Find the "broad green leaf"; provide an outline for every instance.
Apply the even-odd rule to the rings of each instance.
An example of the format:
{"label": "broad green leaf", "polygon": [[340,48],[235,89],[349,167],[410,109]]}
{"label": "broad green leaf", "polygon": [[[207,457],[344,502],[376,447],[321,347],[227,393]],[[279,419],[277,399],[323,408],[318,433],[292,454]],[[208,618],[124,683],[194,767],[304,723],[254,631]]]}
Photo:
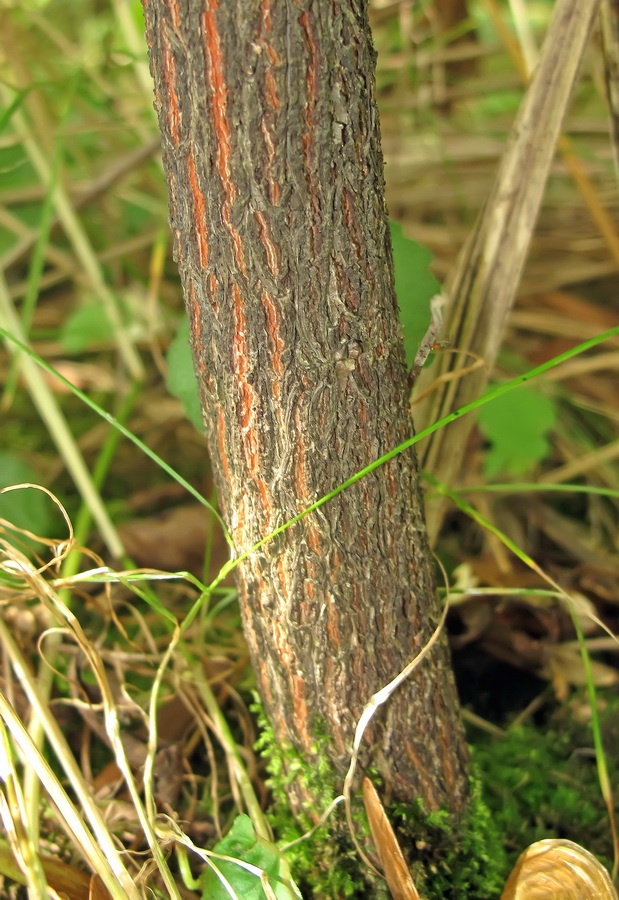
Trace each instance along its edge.
{"label": "broad green leaf", "polygon": [[484,469],[487,476],[493,476],[500,472],[512,475],[522,475],[547,456],[549,449],[547,436],[553,427],[556,414],[555,405],[552,400],[532,387],[525,386],[516,391],[504,395],[479,410],[478,419],[480,429],[490,444],[486,454]]}
{"label": "broad green leaf", "polygon": [[441,286],[429,268],[432,258],[431,252],[421,245],[405,237],[401,225],[390,220],[391,237],[395,272],[395,285],[400,311],[400,317],[403,328],[405,349],[408,367],[412,366],[416,354],[430,323],[430,299],[441,291]]}
{"label": "broad green leaf", "polygon": [[[6,519],[18,528],[24,528],[41,537],[49,537],[51,528],[52,520],[50,513],[51,500],[41,491],[29,487],[0,494],[0,518]],[[36,483],[37,477],[33,470],[22,460],[12,454],[0,453],[0,488],[27,482]]]}
{"label": "broad green leaf", "polygon": [[[214,848],[214,852],[241,860],[259,868],[267,874],[269,882],[277,900],[295,900],[300,896],[290,878],[288,866],[283,855],[274,844],[257,836],[250,818],[246,815],[239,815],[235,820],[230,831]],[[224,876],[240,900],[265,900],[266,896],[259,877],[234,863],[213,859],[213,863]],[[230,900],[230,894],[215,873],[209,868],[204,871],[202,900]]]}
{"label": "broad green leaf", "polygon": [[75,309],[63,324],[60,333],[60,341],[66,353],[79,353],[102,342],[113,338],[113,329],[102,305],[95,302],[90,302]]}
{"label": "broad green leaf", "polygon": [[181,400],[185,414],[199,432],[203,433],[203,424],[197,379],[195,374],[189,342],[189,324],[186,318],[181,321],[177,333],[168,350],[167,359],[168,368],[167,387],[171,394]]}

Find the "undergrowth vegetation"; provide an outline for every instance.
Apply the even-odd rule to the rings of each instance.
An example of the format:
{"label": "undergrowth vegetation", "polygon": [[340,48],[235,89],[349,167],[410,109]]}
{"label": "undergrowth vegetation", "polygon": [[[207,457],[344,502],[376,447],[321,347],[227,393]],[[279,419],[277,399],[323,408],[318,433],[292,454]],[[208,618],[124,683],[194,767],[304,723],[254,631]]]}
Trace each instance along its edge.
{"label": "undergrowth vegetation", "polygon": [[[325,794],[323,809],[291,812],[282,786],[286,778],[322,779],[276,745],[257,709],[232,578],[234,564],[209,474],[180,286],[170,254],[166,201],[139,3],[54,0],[13,5],[2,12],[0,107],[0,325],[7,352],[1,359],[0,488],[22,485],[0,493],[0,781],[0,893],[7,898],[31,897],[206,898],[389,897],[385,882],[370,870],[359,880],[358,848],[379,864],[359,793]],[[447,620],[472,749],[474,783],[471,819],[466,824],[383,802],[390,819],[410,839],[403,849],[422,893],[433,899],[499,897],[502,882],[525,845],[545,837],[570,838],[592,850],[616,876],[618,856],[613,789],[619,767],[617,633],[619,629],[617,372],[619,337],[615,179],[605,132],[606,113],[596,52],[590,50],[566,124],[574,143],[549,182],[528,266],[485,396],[469,405],[477,424],[466,444],[467,466],[451,487],[427,473],[428,499],[450,499],[435,551],[446,576]],[[482,206],[524,87],[513,49],[542,38],[553,4],[531,3],[530,20],[512,22],[503,6],[470,0],[459,20],[442,24],[433,4],[372,4],[388,185],[397,286],[409,366],[427,332],[432,304]],[[439,327],[430,344],[428,366],[456,351],[458,336]],[[411,444],[450,424],[448,417],[426,422]],[[484,364],[472,353],[455,380]],[[592,193],[572,174],[578,161]]]}

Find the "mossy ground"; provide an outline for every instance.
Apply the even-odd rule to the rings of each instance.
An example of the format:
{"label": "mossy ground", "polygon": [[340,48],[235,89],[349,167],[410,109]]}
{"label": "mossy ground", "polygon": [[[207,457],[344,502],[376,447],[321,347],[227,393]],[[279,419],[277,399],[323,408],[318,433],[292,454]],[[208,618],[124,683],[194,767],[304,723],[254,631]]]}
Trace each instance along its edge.
{"label": "mossy ground", "polygon": [[[611,835],[607,812],[599,784],[590,726],[586,718],[587,704],[577,694],[571,703],[558,706],[542,725],[530,724],[508,730],[503,740],[477,734],[473,748],[473,759],[482,783],[484,800],[503,838],[510,867],[524,848],[535,841],[548,837],[567,838],[581,844],[609,867],[612,857]],[[619,697],[599,697],[601,731],[611,785],[616,782],[619,769]],[[584,710],[585,718],[579,716]]]}
{"label": "mossy ground", "polygon": [[[430,900],[488,900],[500,896],[503,885],[519,854],[531,843],[546,837],[565,837],[582,844],[608,865],[612,850],[606,810],[600,793],[588,727],[570,715],[570,707],[561,707],[542,728],[532,724],[508,730],[503,739],[471,732],[471,803],[466,816],[457,821],[445,811],[425,815],[421,807],[396,805],[387,811],[409,862],[419,893]],[[387,887],[366,868],[355,852],[340,806],[323,827],[288,852],[294,875],[306,898],[388,898]],[[275,747],[270,730],[262,718],[263,731],[258,748],[267,762],[272,800],[269,818],[281,843],[294,840],[311,827],[310,817],[300,823],[294,820],[287,804],[285,789],[290,778],[300,778],[320,801],[321,813],[333,799],[337,782],[326,763],[324,771],[308,770],[293,749]],[[619,747],[616,698],[607,704],[602,717],[608,748]],[[364,812],[356,813],[357,835],[364,847],[372,850]],[[612,779],[618,769],[617,760],[607,759]]]}

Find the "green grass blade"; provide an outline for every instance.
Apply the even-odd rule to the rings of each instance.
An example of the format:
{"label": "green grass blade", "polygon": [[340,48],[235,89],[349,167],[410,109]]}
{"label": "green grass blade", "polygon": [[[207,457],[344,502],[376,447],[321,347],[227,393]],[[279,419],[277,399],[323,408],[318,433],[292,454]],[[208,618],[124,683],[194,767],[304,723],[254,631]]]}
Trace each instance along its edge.
{"label": "green grass blade", "polygon": [[453,493],[459,496],[465,494],[486,492],[507,493],[545,492],[572,493],[578,493],[593,494],[619,500],[619,490],[593,485],[567,483],[563,484],[550,484],[522,482],[524,483],[493,483],[485,485],[471,486],[460,489],[454,489]]}
{"label": "green grass blade", "polygon": [[300,513],[283,524],[242,554],[226,563],[211,586],[211,589],[242,561],[269,541],[306,516],[326,503],[376,469],[434,432],[491,401],[537,377],[547,371],[619,334],[619,325],[603,333],[583,342],[521,375],[492,389],[479,398],[451,413],[414,435],[353,475],[333,490],[309,506]]}
{"label": "green grass blade", "polygon": [[4,328],[0,327],[0,336],[9,341],[46,371],[53,375],[86,405],[139,448],[146,455],[182,486],[216,517],[222,528],[227,542],[232,548],[233,544],[229,533],[219,513],[207,499],[160,457],[112,415],[101,407],[25,344]]}
{"label": "green grass blade", "polygon": [[619,842],[614,812],[614,801],[603,744],[597,705],[597,697],[587,645],[571,597],[562,587],[543,571],[533,559],[498,528],[456,493],[437,481],[434,477],[426,473],[426,480],[441,494],[447,497],[460,509],[482,527],[493,534],[529,568],[538,574],[557,591],[569,613],[576,632],[582,657],[591,708],[591,727],[594,744],[598,777],[601,793],[607,807],[614,848],[613,878],[615,877],[619,863]]}

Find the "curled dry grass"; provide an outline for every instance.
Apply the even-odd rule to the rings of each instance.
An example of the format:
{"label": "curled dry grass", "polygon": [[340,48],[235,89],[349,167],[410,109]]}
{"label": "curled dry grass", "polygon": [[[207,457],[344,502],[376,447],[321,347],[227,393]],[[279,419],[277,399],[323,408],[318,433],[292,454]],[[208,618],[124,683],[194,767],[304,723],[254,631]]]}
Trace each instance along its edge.
{"label": "curled dry grass", "polygon": [[[264,821],[252,782],[258,770],[251,752],[255,737],[249,714],[234,686],[246,671],[246,653],[236,622],[233,630],[225,611],[231,591],[222,591],[194,617],[194,628],[183,632],[174,615],[200,596],[200,586],[194,577],[148,571],[114,572],[93,557],[93,567],[66,578],[61,574],[69,554],[75,551],[72,529],[60,546],[44,540],[40,553],[49,560],[35,565],[18,547],[22,539],[36,540],[36,536],[4,524],[0,540],[2,565],[0,636],[5,662],[0,702],[3,796],[0,804],[7,840],[0,848],[0,868],[27,884],[30,896],[48,896],[47,886],[76,900],[89,897],[94,882],[83,875],[82,865],[95,874],[99,897],[134,898],[148,896],[149,889],[169,898],[182,896],[168,862],[174,846],[195,849],[221,836],[237,810],[250,810],[255,821]],[[224,706],[245,748],[241,752],[221,711]],[[150,587],[160,577],[160,585],[153,610],[148,603]],[[191,759],[200,760],[199,771],[192,771]],[[44,743],[52,754],[53,766],[48,763]],[[44,675],[54,672],[54,686]]]}

